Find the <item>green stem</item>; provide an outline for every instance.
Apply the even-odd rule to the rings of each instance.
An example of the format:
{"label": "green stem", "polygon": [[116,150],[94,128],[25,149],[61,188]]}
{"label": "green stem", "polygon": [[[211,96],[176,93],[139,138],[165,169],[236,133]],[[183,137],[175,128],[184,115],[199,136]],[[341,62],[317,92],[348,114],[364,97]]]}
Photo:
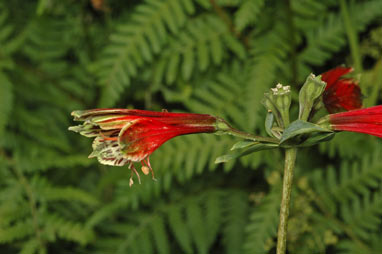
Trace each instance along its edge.
{"label": "green stem", "polygon": [[295,165],[297,150],[296,148],[290,148],[285,150],[285,163],[284,168],[283,185],[281,205],[280,212],[280,220],[278,229],[277,242],[277,254],[285,254],[286,250],[287,229],[290,203],[292,187],[293,177],[293,172]]}
{"label": "green stem", "polygon": [[351,51],[352,58],[355,66],[355,71],[359,73],[360,72],[362,72],[362,64],[361,57],[359,52],[359,48],[357,34],[352,23],[347,6],[347,4],[345,0],[340,0],[340,5],[342,18],[344,23],[346,33],[348,38]]}
{"label": "green stem", "polygon": [[279,143],[279,140],[275,139],[276,138],[258,136],[254,135],[253,134],[237,130],[238,129],[231,128],[225,133],[238,137],[255,141],[265,142],[272,143]]}

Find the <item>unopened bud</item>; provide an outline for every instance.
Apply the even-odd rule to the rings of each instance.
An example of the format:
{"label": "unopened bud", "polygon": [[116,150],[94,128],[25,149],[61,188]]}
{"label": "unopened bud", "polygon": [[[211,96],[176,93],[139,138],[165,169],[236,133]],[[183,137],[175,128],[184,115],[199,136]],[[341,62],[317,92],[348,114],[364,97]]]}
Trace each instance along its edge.
{"label": "unopened bud", "polygon": [[319,98],[324,91],[326,86],[325,82],[321,80],[321,76],[317,76],[317,78],[314,74],[310,74],[304,84],[300,91],[299,96],[300,109],[299,114],[299,119],[302,120],[307,121],[309,117],[311,111],[316,99]]}
{"label": "unopened bud", "polygon": [[280,127],[285,128],[289,123],[289,110],[291,102],[291,93],[290,86],[284,86],[278,83],[275,88],[271,88],[269,93],[265,93],[264,96],[263,103],[267,110],[272,112],[279,126]]}

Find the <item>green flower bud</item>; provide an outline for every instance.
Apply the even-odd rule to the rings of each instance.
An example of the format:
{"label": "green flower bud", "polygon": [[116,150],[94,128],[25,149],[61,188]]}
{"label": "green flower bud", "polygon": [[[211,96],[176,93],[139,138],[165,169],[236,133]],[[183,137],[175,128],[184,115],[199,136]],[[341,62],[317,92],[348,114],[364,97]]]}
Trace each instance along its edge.
{"label": "green flower bud", "polygon": [[300,108],[299,115],[299,119],[307,121],[309,117],[309,115],[311,111],[316,99],[319,98],[325,89],[327,83],[321,80],[321,76],[317,76],[317,78],[314,74],[310,74],[306,80],[303,86],[300,91],[299,96]]}
{"label": "green flower bud", "polygon": [[289,110],[291,102],[290,86],[284,86],[278,83],[275,88],[271,88],[269,93],[264,93],[264,98],[262,102],[269,112],[272,112],[277,123],[281,128],[285,128],[289,123]]}

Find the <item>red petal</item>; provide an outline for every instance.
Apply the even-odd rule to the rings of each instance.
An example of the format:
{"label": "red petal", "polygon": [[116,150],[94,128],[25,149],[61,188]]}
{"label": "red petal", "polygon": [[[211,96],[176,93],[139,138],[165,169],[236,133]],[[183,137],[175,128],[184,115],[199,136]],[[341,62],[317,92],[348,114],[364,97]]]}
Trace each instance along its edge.
{"label": "red petal", "polygon": [[334,129],[334,130],[343,131],[347,131],[354,132],[363,133],[376,136],[378,137],[382,137],[382,125],[371,124],[363,123],[355,123],[353,124],[339,124],[333,125]]}
{"label": "red petal", "polygon": [[349,67],[349,68],[340,66],[330,70],[322,74],[322,80],[326,82],[327,84],[326,89],[327,89],[333,85],[334,83],[338,81],[340,77],[344,75],[353,71],[353,68]]}
{"label": "red petal", "polygon": [[344,79],[338,81],[323,93],[323,101],[328,111],[328,112],[332,113],[337,112],[343,110],[351,110],[358,109],[362,107],[362,96],[361,91],[358,85],[350,79]]}
{"label": "red petal", "polygon": [[198,119],[214,118],[213,116],[206,114],[184,113],[177,113],[161,112],[141,110],[131,109],[92,109],[90,110],[83,110],[73,111],[72,114],[75,118],[75,120],[86,120],[87,118],[96,116],[119,115],[131,116],[137,118],[137,117],[164,118],[183,118],[199,120]]}
{"label": "red petal", "polygon": [[201,125],[197,126],[187,125],[171,125],[155,120],[146,118],[142,118],[133,121],[122,129],[119,135],[119,143],[126,158],[133,161],[140,161],[144,159],[157,149],[160,146],[165,142],[170,139],[177,136],[195,133],[204,133],[217,131],[216,130],[214,125]]}
{"label": "red petal", "polygon": [[368,108],[355,110],[333,114],[329,115],[329,120],[331,125],[334,130],[348,131],[364,133],[380,137],[382,137],[382,105],[378,105],[380,106],[376,106]]}

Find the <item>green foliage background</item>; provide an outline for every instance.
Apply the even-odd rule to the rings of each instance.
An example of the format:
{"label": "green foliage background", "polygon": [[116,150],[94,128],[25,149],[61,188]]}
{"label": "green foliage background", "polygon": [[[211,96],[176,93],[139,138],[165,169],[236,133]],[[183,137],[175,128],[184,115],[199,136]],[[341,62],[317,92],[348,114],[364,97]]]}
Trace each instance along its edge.
{"label": "green foliage background", "polygon": [[[142,184],[129,188],[130,171],[126,168],[104,166],[86,157],[91,151],[91,140],[66,130],[73,123],[69,113],[74,110],[101,107],[117,107],[209,113],[223,117],[239,129],[264,135],[264,109],[260,103],[263,93],[278,82],[292,86],[295,99],[299,87],[310,72],[319,74],[340,64],[355,65],[360,76],[365,106],[382,104],[382,0],[285,0],[151,0],[137,1],[97,0],[13,0],[0,2],[0,254],[87,253],[97,254],[120,253],[201,253],[275,253],[275,237],[277,229],[283,161],[282,151],[263,151],[223,165],[214,165],[215,157],[226,153],[236,140],[232,137],[208,135],[191,135],[172,139],[152,155],[152,162],[158,182],[142,174]],[[300,150],[298,156],[288,237],[289,253],[301,254],[320,253],[382,253],[382,188],[381,139],[361,134],[340,133],[331,142]]]}

